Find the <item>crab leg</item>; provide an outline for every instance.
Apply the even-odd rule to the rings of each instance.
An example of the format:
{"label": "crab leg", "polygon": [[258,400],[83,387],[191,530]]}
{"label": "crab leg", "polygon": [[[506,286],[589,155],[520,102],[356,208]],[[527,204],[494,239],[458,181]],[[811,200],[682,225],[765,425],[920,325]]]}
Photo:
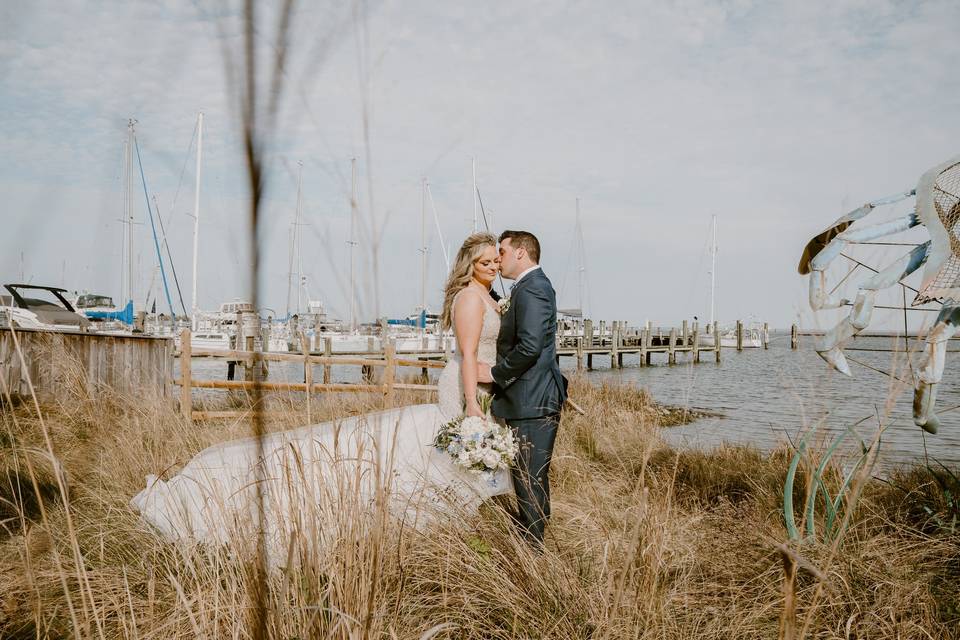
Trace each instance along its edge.
{"label": "crab leg", "polygon": [[927,335],[925,350],[926,361],[916,374],[913,407],[913,416],[915,424],[931,434],[938,433],[939,419],[933,412],[939,384],[942,378],[947,343],[960,328],[960,308],[954,300],[945,303],[938,316],[935,324]]}
{"label": "crab leg", "polygon": [[845,231],[834,238],[810,261],[809,292],[809,299],[811,307],[814,311],[837,308],[847,303],[847,299],[830,295],[826,287],[826,270],[829,265],[851,242],[866,242],[904,231],[920,224],[918,217],[914,212],[900,218],[858,229]]}
{"label": "crab leg", "polygon": [[[850,375],[850,371],[841,348],[849,338],[863,330],[869,323],[873,312],[877,291],[892,286],[918,269],[926,262],[931,242],[927,241],[915,248],[882,271],[869,278],[859,289],[850,314],[819,340],[816,349],[819,355],[829,364],[845,375]],[[811,275],[811,281],[818,272],[814,271]]]}

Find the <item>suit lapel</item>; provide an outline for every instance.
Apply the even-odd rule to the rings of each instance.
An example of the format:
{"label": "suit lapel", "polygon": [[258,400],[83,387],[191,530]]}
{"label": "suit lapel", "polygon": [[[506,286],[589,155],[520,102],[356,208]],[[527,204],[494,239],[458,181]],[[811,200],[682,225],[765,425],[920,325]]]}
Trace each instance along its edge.
{"label": "suit lapel", "polygon": [[534,279],[543,275],[543,270],[540,268],[529,273],[518,282],[514,284],[510,294],[511,298],[515,295]]}

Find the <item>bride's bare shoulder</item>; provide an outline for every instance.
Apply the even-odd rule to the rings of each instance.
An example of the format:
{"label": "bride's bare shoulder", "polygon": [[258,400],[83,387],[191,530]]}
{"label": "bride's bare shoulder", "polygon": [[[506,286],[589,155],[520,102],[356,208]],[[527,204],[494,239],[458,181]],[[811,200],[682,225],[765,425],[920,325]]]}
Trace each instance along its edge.
{"label": "bride's bare shoulder", "polygon": [[456,295],[453,306],[454,313],[457,318],[464,320],[469,318],[482,319],[485,310],[484,307],[485,303],[482,298],[479,292],[473,291],[468,287],[463,289]]}

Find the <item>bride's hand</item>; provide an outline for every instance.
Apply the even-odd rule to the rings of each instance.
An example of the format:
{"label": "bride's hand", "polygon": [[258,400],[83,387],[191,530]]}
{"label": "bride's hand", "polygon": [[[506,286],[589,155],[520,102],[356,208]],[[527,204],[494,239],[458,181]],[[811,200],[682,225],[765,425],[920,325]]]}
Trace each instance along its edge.
{"label": "bride's hand", "polygon": [[485,417],[483,412],[478,402],[467,403],[465,414],[468,417]]}

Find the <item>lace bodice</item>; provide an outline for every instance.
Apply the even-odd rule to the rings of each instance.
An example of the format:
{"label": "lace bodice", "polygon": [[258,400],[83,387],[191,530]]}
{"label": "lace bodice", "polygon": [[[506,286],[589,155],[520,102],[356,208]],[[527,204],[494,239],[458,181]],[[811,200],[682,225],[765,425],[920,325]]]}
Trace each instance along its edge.
{"label": "lace bodice", "polygon": [[[438,399],[441,412],[451,420],[463,413],[464,400],[460,365],[462,361],[462,355],[458,344],[457,349],[442,372],[438,381]],[[498,311],[486,301],[484,301],[484,313],[477,354],[477,361],[492,365],[496,363],[497,349],[497,342],[500,326],[500,317]],[[478,390],[490,392],[490,384],[478,384]],[[454,306],[458,297],[469,290],[465,289],[460,291],[454,301]]]}

